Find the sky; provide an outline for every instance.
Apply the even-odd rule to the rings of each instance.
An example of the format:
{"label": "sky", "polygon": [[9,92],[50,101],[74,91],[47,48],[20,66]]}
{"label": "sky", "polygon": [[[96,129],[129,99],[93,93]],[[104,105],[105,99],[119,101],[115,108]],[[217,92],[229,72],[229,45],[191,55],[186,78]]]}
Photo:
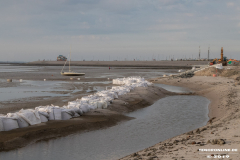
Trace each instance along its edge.
{"label": "sky", "polygon": [[199,46],[201,51],[201,58],[207,58],[208,48],[210,46],[210,58],[220,58],[221,46],[224,50],[224,56],[231,58],[240,59],[240,0],[50,0],[2,0],[0,3],[0,61],[21,61],[56,60],[57,55],[63,55],[67,56],[71,50],[71,60],[131,60],[135,59],[142,60],[150,60],[154,58],[158,60],[172,58],[176,59],[185,58],[198,58]]}

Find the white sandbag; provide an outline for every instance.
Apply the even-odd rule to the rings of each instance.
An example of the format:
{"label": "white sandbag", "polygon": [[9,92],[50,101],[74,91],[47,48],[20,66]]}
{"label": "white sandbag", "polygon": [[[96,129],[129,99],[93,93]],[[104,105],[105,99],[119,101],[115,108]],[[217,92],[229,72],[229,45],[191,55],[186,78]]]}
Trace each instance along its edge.
{"label": "white sandbag", "polygon": [[5,130],[4,129],[2,118],[4,116],[1,116],[0,119],[0,132]]}
{"label": "white sandbag", "polygon": [[39,114],[40,118],[42,123],[48,122],[48,118],[43,115]]}
{"label": "white sandbag", "polygon": [[63,109],[59,108],[52,107],[50,110],[49,116],[49,120],[62,120],[62,116],[61,111]]}
{"label": "white sandbag", "polygon": [[41,121],[40,117],[38,113],[38,111],[30,109],[26,110],[21,109],[18,113],[18,115],[26,121],[31,125],[33,125],[41,123]]}
{"label": "white sandbag", "polygon": [[17,120],[12,118],[4,117],[6,118],[0,118],[2,119],[2,123],[3,125],[4,131],[8,131],[19,128]]}
{"label": "white sandbag", "polygon": [[71,109],[72,110],[79,115],[81,114],[79,108],[79,106],[82,104],[78,103],[77,102],[74,106],[72,102],[70,102],[68,106],[63,106],[63,108],[67,109]]}
{"label": "white sandbag", "polygon": [[91,108],[95,109],[98,108],[98,102],[96,101],[90,101],[89,104],[91,107]]}
{"label": "white sandbag", "polygon": [[105,101],[103,102],[102,100],[103,105],[102,108],[105,109],[108,107],[108,103]]}
{"label": "white sandbag", "polygon": [[75,112],[75,114],[71,117],[75,118],[76,117],[80,117],[80,114],[79,114]]}
{"label": "white sandbag", "polygon": [[101,102],[97,102],[97,107],[98,109],[102,109],[103,107],[103,103],[100,101]]}
{"label": "white sandbag", "polygon": [[16,119],[18,123],[19,128],[22,128],[30,126],[29,125],[29,123],[21,117],[17,114],[19,113],[9,113],[8,112],[7,117]]}
{"label": "white sandbag", "polygon": [[40,114],[46,117],[47,118],[49,118],[49,114],[46,112],[38,111],[39,116]]}
{"label": "white sandbag", "polygon": [[82,116],[84,112],[83,113],[82,109],[79,108],[79,113],[77,113],[81,116]]}
{"label": "white sandbag", "polygon": [[62,120],[68,120],[72,118],[72,116],[68,113],[64,111],[61,112]]}
{"label": "white sandbag", "polygon": [[80,106],[80,108],[83,112],[84,113],[88,112],[90,110],[87,104],[84,104]]}
{"label": "white sandbag", "polygon": [[40,118],[42,123],[48,122],[48,118],[44,115],[39,113]]}

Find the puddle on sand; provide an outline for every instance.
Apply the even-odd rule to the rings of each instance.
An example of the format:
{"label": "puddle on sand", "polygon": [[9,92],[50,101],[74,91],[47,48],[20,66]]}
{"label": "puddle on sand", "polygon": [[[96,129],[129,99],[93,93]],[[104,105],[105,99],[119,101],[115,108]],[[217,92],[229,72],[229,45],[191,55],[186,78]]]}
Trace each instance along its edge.
{"label": "puddle on sand", "polygon": [[117,159],[151,146],[159,142],[192,130],[200,127],[206,124],[208,120],[208,108],[209,100],[200,96],[171,96],[159,100],[150,106],[125,115],[137,118],[134,119],[106,129],[87,132],[86,133],[74,134],[69,136],[47,141],[45,141],[34,144],[15,150],[7,152],[1,152],[0,157],[5,160],[10,160],[14,159],[23,160],[61,160],[70,159],[89,160],[87,159],[96,160],[110,160]]}
{"label": "puddle on sand", "polygon": [[155,82],[154,86],[157,86],[162,88],[166,90],[171,92],[182,93],[188,93],[193,92],[189,89],[184,87],[180,87],[168,85],[162,84],[156,84]]}

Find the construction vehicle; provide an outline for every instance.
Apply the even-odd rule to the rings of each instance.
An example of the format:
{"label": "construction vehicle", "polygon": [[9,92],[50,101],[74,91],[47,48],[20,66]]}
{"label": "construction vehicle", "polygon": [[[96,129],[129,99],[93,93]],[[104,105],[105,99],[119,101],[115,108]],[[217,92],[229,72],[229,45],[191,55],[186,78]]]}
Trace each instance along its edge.
{"label": "construction vehicle", "polygon": [[227,62],[227,64],[234,64],[232,65],[237,64],[240,62],[235,59],[229,59]]}
{"label": "construction vehicle", "polygon": [[215,59],[211,62],[210,61],[210,65],[217,64],[218,63],[218,59],[217,58]]}
{"label": "construction vehicle", "polygon": [[218,58],[214,59],[211,63],[210,61],[210,65],[216,64],[220,64],[221,62],[222,66],[227,66],[227,57],[224,57],[223,54],[223,46],[221,49],[221,59],[216,59]]}

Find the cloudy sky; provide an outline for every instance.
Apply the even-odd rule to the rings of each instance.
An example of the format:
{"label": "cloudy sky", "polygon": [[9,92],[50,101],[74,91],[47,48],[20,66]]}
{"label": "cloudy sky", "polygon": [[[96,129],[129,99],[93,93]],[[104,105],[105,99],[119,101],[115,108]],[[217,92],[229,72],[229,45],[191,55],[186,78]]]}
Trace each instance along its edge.
{"label": "cloudy sky", "polygon": [[200,45],[201,47],[201,58],[207,58],[208,47],[210,46],[210,58],[220,57],[220,53],[221,47],[224,47],[224,54],[229,58],[235,58],[240,59],[240,1],[234,0],[50,0],[2,0],[0,3],[0,61],[32,61],[46,59],[55,60],[59,54],[67,55],[72,47],[72,60],[112,60],[116,59],[120,60],[137,58],[143,60],[154,58],[159,59],[165,59],[170,57],[179,58],[190,57],[197,58]]}

